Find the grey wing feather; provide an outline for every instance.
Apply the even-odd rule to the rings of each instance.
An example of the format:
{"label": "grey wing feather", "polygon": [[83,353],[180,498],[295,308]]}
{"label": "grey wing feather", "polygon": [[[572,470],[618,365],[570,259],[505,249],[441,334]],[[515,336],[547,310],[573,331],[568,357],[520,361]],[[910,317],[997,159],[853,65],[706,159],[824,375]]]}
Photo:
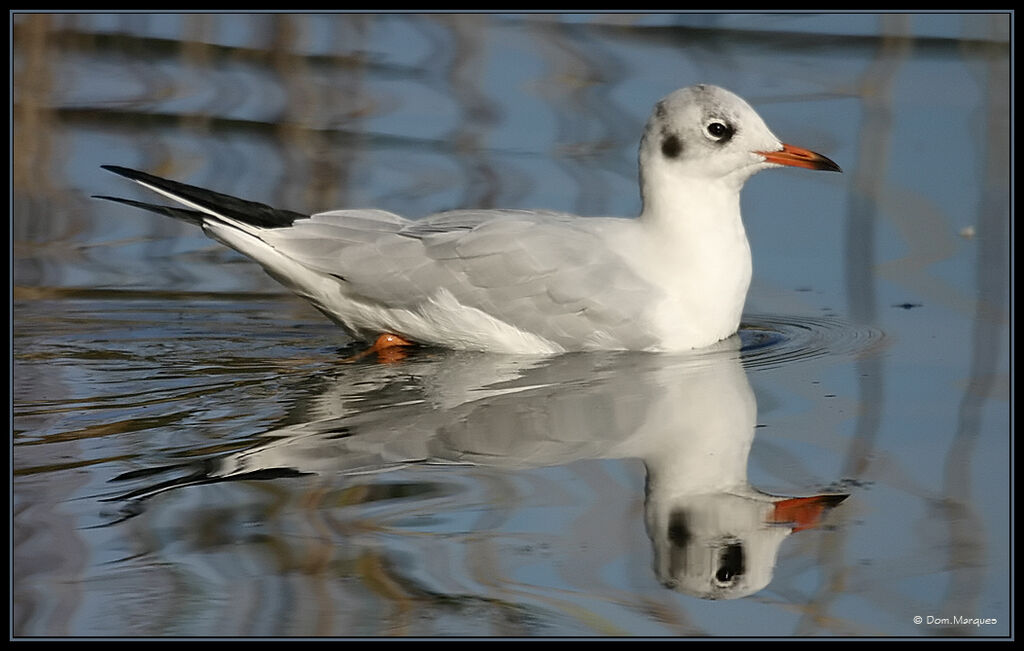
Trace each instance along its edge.
{"label": "grey wing feather", "polygon": [[408,226],[402,230],[404,234],[411,237],[422,237],[430,234],[443,233],[471,230],[483,224],[498,221],[519,219],[536,222],[572,221],[575,217],[571,215],[554,211],[533,211],[506,209],[495,209],[491,210],[455,210],[439,213],[409,222]]}
{"label": "grey wing feather", "polygon": [[308,267],[342,278],[354,293],[391,306],[413,309],[445,288],[463,305],[478,308],[501,320],[554,341],[573,345],[598,338],[629,342],[632,348],[645,334],[636,330],[635,316],[644,308],[655,288],[635,275],[597,233],[598,220],[574,218],[564,214],[517,211],[452,211],[413,221],[386,212],[353,210],[324,213],[297,222],[290,228],[265,234],[269,244]]}

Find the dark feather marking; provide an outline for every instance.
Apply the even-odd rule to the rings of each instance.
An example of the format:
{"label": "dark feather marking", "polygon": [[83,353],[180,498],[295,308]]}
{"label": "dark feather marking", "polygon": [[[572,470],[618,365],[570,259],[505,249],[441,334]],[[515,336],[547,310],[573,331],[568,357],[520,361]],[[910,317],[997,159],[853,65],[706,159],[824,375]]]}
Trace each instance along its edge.
{"label": "dark feather marking", "polygon": [[682,152],[683,147],[681,141],[677,135],[668,133],[663,135],[661,146],[662,154],[667,158],[677,158]]}
{"label": "dark feather marking", "polygon": [[[295,211],[277,209],[267,205],[242,199],[228,195],[166,179],[143,172],[119,166],[103,165],[102,168],[130,179],[150,185],[192,203],[222,215],[250,225],[265,228],[278,228],[291,226],[295,220],[309,217]],[[195,223],[195,219],[187,218],[180,213],[161,213]],[[187,211],[206,219],[212,217],[197,211]],[[150,204],[143,204],[139,206],[157,212],[161,211],[150,208]],[[133,206],[129,201],[122,201]]]}
{"label": "dark feather marking", "polygon": [[206,218],[210,216],[205,213],[190,209],[172,207],[115,197],[98,195],[93,195],[93,198],[106,200],[120,203],[147,210],[196,225],[201,226],[205,217]]}

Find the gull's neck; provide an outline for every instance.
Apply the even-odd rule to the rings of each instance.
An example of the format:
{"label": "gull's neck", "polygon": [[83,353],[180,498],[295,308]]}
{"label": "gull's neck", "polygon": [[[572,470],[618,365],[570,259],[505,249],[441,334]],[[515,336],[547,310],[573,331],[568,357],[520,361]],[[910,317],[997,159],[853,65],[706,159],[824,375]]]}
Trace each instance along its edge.
{"label": "gull's neck", "polygon": [[641,181],[643,204],[640,220],[649,235],[652,248],[652,260],[646,263],[671,298],[663,306],[660,316],[663,328],[674,333],[665,341],[668,347],[700,347],[709,345],[734,333],[738,327],[751,277],[752,264],[749,245],[740,213],[740,188],[743,182],[728,178],[692,178],[676,174],[664,166],[654,166]]}
{"label": "gull's neck", "polygon": [[670,232],[674,231],[698,236],[719,231],[740,231],[745,239],[740,213],[740,190],[745,179],[738,181],[732,177],[710,178],[684,176],[665,166],[654,166],[654,170],[644,170],[641,180],[641,192],[642,208],[640,219],[651,226]]}

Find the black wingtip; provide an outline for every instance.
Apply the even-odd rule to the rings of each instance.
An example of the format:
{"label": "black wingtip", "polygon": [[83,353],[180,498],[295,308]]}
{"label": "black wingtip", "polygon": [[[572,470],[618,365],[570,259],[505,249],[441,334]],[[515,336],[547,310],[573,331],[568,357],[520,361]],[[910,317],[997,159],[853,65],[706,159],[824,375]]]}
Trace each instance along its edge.
{"label": "black wingtip", "polygon": [[134,180],[140,179],[147,176],[152,176],[145,173],[126,167],[114,165],[101,165],[100,167],[103,169],[127,178]]}
{"label": "black wingtip", "polygon": [[295,220],[309,216],[289,210],[276,209],[270,206],[159,177],[145,172],[117,165],[100,165],[103,169],[158,190],[169,195],[183,203],[208,211],[209,215],[194,210],[172,209],[161,210],[151,204],[133,204],[128,201],[104,197],[189,221],[198,222],[194,215],[199,215],[198,224],[208,218],[214,218],[218,215],[262,228],[279,228],[291,226]]}
{"label": "black wingtip", "polygon": [[92,198],[119,203],[142,209],[190,223],[191,224],[202,226],[204,219],[207,215],[199,211],[188,209],[154,204],[123,198],[104,195],[92,195]]}
{"label": "black wingtip", "polygon": [[149,173],[134,169],[116,165],[100,165],[101,168],[131,180],[144,183],[165,189],[170,189],[176,187],[187,189],[201,190],[201,188],[190,186],[174,181],[169,180]]}

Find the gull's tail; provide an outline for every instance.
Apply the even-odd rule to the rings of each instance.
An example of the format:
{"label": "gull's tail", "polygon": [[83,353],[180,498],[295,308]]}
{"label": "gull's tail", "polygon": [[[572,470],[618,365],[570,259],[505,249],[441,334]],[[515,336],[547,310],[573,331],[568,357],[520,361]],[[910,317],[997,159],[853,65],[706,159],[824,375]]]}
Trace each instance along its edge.
{"label": "gull's tail", "polygon": [[155,176],[147,173],[119,166],[103,165],[102,168],[124,177],[182,204],[185,208],[165,206],[110,196],[94,195],[94,198],[115,201],[202,226],[211,220],[222,223],[239,223],[260,228],[272,229],[292,226],[295,220],[306,218],[306,214],[274,208],[270,206]]}

